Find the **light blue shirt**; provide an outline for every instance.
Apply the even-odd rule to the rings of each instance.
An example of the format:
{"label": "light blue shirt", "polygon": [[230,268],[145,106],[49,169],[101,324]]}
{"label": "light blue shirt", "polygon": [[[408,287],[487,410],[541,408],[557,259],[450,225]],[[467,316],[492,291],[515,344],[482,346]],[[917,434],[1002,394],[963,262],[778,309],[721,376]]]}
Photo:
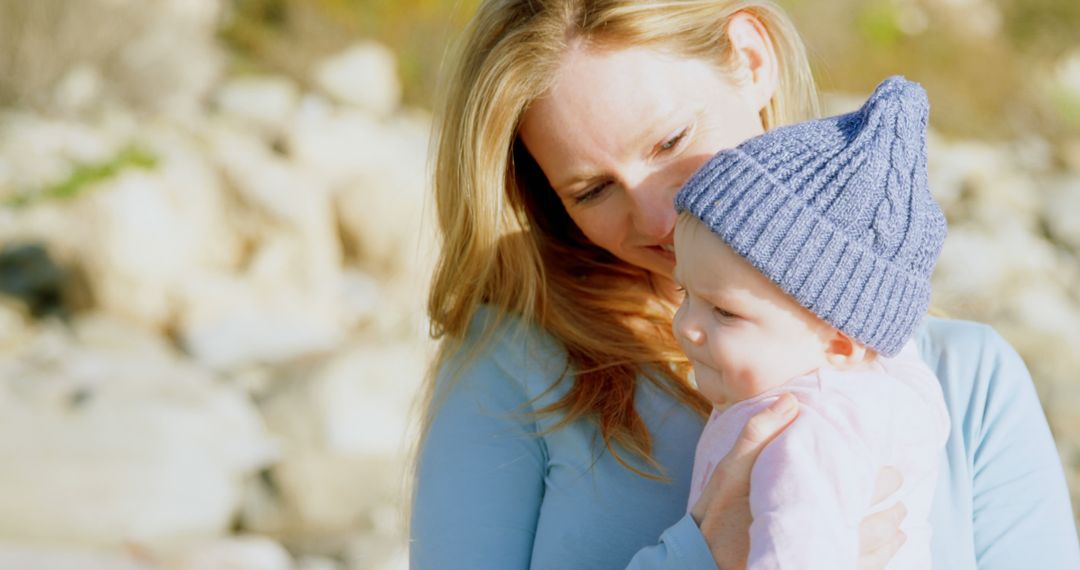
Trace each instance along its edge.
{"label": "light blue shirt", "polygon": [[[538,436],[558,420],[552,416],[531,416],[527,413],[557,400],[570,387],[569,379],[544,394],[565,370],[565,352],[550,336],[509,319],[452,383],[440,375],[433,423],[420,456],[409,557],[413,569],[716,569],[699,528],[685,512],[695,448],[704,420],[646,382],[639,382],[636,408],[652,434],[654,458],[665,468],[668,482],[648,480],[624,468],[606,451],[594,425],[584,420]],[[940,380],[952,422],[932,511],[934,568],[946,570],[1080,569],[1080,549],[1060,460],[1027,369],[1015,351],[988,326],[963,321],[929,318],[915,333],[921,355]],[[490,312],[480,311],[473,323],[463,354],[469,352]]]}

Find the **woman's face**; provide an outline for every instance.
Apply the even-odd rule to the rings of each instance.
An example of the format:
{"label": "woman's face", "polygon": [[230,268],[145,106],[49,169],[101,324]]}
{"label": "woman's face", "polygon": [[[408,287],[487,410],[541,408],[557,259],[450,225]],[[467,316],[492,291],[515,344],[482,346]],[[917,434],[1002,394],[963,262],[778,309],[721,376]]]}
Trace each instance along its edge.
{"label": "woman's face", "polygon": [[554,85],[525,112],[519,135],[575,223],[592,242],[627,262],[670,279],[675,265],[673,235],[676,218],[673,201],[676,192],[689,176],[715,153],[764,132],[758,109],[747,90],[731,82],[714,63],[672,55],[649,47],[604,50],[579,46],[569,49],[554,79]]}

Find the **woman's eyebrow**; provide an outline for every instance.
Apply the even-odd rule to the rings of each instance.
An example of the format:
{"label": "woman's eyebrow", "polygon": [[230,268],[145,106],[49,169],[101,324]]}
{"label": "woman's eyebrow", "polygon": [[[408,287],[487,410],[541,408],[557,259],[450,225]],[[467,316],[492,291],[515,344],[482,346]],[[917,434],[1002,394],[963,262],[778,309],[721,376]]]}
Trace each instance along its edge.
{"label": "woman's eyebrow", "polygon": [[569,188],[580,184],[583,182],[598,180],[604,177],[605,175],[596,171],[587,171],[576,175],[569,179],[557,184],[553,184],[552,187],[555,191],[560,193],[565,191]]}
{"label": "woman's eyebrow", "polygon": [[[643,127],[632,139],[634,143],[631,148],[636,149],[644,149],[645,154],[651,152],[659,139],[668,135],[669,126],[685,109],[677,107],[672,107],[660,118]],[[585,171],[556,184],[552,184],[552,188],[558,192],[564,191],[569,188],[584,182],[601,179],[608,175],[598,171]],[[701,112],[695,112],[692,117],[696,118]]]}

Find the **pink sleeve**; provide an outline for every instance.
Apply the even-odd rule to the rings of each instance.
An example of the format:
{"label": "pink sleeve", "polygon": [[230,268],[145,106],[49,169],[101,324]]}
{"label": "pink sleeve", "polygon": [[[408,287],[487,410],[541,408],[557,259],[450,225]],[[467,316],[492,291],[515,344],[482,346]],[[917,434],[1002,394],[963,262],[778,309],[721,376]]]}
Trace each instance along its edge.
{"label": "pink sleeve", "polygon": [[[802,402],[798,419],[763,450],[751,473],[750,507],[753,517],[750,532],[749,570],[764,570],[794,568],[810,570],[822,569],[855,568],[858,555],[858,526],[870,503],[877,470],[876,459],[867,446],[866,430],[874,428],[864,424],[852,406],[830,406],[827,415],[815,406]],[[862,409],[861,418],[873,417],[873,411]]]}

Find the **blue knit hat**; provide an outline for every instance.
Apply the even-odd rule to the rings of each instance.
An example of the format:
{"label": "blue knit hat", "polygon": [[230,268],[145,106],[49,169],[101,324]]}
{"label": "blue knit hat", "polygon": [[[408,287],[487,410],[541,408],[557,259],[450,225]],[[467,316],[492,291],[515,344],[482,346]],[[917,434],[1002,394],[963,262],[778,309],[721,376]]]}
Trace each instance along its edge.
{"label": "blue knit hat", "polygon": [[925,91],[917,84],[895,75],[882,82],[859,111],[778,128],[715,155],[689,179],[675,198],[676,210],[692,213],[739,254],[808,309],[846,335],[890,357],[899,352],[930,305],[930,276],[946,235],[946,220],[928,190],[925,140],[929,107]]}

